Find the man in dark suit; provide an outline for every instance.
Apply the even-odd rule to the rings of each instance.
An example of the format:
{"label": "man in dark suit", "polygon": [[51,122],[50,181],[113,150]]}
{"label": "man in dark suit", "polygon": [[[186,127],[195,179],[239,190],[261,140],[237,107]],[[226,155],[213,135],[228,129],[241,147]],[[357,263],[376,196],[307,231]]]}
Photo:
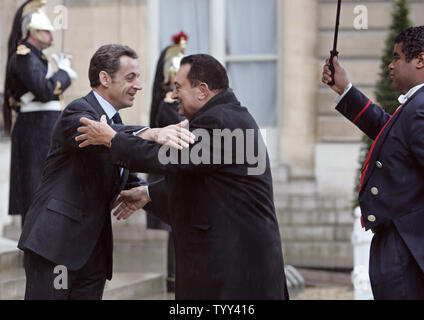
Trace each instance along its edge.
{"label": "man in dark suit", "polygon": [[[373,292],[375,299],[424,299],[424,127],[424,26],[407,29],[395,39],[394,58],[389,66],[393,89],[403,94],[399,97],[400,106],[394,114],[390,115],[351,85],[345,71],[336,59],[333,60],[335,68],[335,83],[331,88],[342,96],[335,108],[357,126],[374,141],[363,168],[359,193],[359,203],[361,208],[363,224],[366,230],[370,229],[375,233],[371,244],[369,273]],[[327,60],[324,70],[322,82],[328,84],[331,78]]]}
{"label": "man in dark suit", "polygon": [[[55,125],[49,153],[45,167],[42,182],[28,211],[18,247],[24,251],[24,263],[27,279],[25,299],[101,299],[106,279],[112,279],[112,252],[113,242],[110,213],[115,200],[122,189],[145,184],[136,175],[118,166],[112,161],[108,149],[102,146],[80,149],[75,140],[79,119],[83,116],[89,119],[107,121],[117,132],[130,132],[138,139],[142,138],[163,143],[169,140],[180,143],[176,136],[181,134],[178,125],[160,129],[123,126],[118,111],[132,106],[137,92],[142,89],[136,52],[127,46],[117,45],[106,45],[99,48],[91,60],[89,70],[90,84],[93,90],[86,96],[70,103],[65,109]],[[64,266],[67,276],[57,274]],[[67,283],[56,281],[58,276]]]}
{"label": "man in dark suit", "polygon": [[[167,151],[151,143],[135,139],[129,135],[112,130],[109,126],[86,119],[80,119],[86,126],[78,129],[82,134],[76,140],[84,140],[85,145],[100,144],[111,146],[111,155],[115,163],[136,171],[162,173],[167,175],[166,180],[148,187],[153,206],[169,206],[172,210],[154,210],[165,214],[161,218],[173,227],[176,255],[176,299],[288,299],[279,229],[273,201],[272,180],[268,157],[256,123],[246,108],[242,107],[230,88],[226,71],[218,61],[209,55],[199,54],[183,58],[176,79],[172,98],[178,100],[180,114],[190,119],[190,130],[199,138],[190,150],[188,157],[182,153],[176,155],[182,159],[170,163],[162,160]],[[117,210],[123,218],[128,217],[132,211],[142,206],[147,198],[145,187],[137,187],[125,192],[121,192],[120,205]],[[254,163],[249,160],[248,150],[255,150],[258,154],[263,167],[255,172]],[[236,132],[241,133],[235,140],[242,139],[240,144],[234,143],[231,136]],[[221,147],[213,142],[224,142]],[[224,130],[230,137],[221,134]]]}

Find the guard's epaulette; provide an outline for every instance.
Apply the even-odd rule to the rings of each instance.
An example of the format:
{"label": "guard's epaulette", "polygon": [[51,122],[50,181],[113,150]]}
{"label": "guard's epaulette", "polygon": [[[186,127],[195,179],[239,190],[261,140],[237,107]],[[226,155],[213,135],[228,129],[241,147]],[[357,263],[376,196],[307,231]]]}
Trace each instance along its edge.
{"label": "guard's epaulette", "polygon": [[172,91],[171,91],[167,93],[164,99],[164,102],[171,104],[176,102],[178,100],[172,99],[171,95],[172,97]]}
{"label": "guard's epaulette", "polygon": [[23,56],[28,54],[32,51],[30,49],[23,44],[22,44],[18,46],[17,49],[16,53],[19,55],[23,55]]}

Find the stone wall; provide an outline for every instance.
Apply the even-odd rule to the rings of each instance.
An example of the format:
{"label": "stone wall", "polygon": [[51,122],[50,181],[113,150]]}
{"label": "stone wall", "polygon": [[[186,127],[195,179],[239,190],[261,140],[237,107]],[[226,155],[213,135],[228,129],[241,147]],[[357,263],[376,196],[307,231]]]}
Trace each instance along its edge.
{"label": "stone wall", "polygon": [[[121,115],[125,122],[135,124],[147,124],[150,105],[150,85],[151,81],[148,60],[148,45],[149,41],[147,0],[73,0],[69,1],[57,0],[49,0],[45,10],[53,24],[58,15],[55,11],[56,6],[63,5],[66,1],[68,28],[64,30],[57,30],[53,32],[54,42],[52,47],[46,50],[46,54],[57,53],[63,48],[65,53],[72,56],[73,67],[77,72],[79,77],[65,93],[64,98],[66,103],[85,95],[91,90],[88,79],[88,68],[90,59],[94,53],[101,45],[113,43],[128,45],[137,51],[139,58],[140,71],[143,90],[138,96],[133,107],[122,111]],[[7,42],[15,12],[24,1],[20,0],[2,0],[2,8],[0,12],[0,50],[0,77],[1,93],[3,90],[4,72],[6,60]]]}

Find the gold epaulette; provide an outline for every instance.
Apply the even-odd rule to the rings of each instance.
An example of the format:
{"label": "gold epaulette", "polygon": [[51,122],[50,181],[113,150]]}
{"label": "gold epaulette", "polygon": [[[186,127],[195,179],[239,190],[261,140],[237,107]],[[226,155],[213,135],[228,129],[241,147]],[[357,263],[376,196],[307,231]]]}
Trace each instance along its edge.
{"label": "gold epaulette", "polygon": [[171,104],[176,102],[178,100],[172,99],[171,95],[172,97],[172,91],[171,91],[167,93],[164,99],[164,102]]}
{"label": "gold epaulette", "polygon": [[56,86],[53,92],[54,95],[60,95],[64,92],[61,89],[61,83],[60,81],[56,81]]}
{"label": "gold epaulette", "polygon": [[23,56],[28,54],[32,51],[29,48],[22,44],[18,46],[17,49],[16,53],[19,55],[23,55]]}

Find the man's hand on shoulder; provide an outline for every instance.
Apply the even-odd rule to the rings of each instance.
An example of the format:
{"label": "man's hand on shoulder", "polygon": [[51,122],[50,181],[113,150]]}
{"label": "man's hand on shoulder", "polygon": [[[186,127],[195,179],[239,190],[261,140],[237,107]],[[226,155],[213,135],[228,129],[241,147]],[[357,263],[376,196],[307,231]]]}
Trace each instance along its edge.
{"label": "man's hand on shoulder", "polygon": [[184,128],[188,123],[188,120],[185,120],[177,124],[172,125],[162,128],[153,128],[145,130],[138,134],[139,137],[149,141],[153,141],[159,144],[163,145],[167,145],[175,148],[181,150],[184,148],[188,148],[190,144],[194,144],[195,135],[188,130]]}
{"label": "man's hand on shoulder", "polygon": [[78,127],[77,131],[82,134],[75,137],[75,141],[83,141],[79,145],[80,149],[92,145],[104,145],[110,148],[112,139],[115,135],[116,131],[107,124],[106,117],[105,115],[102,115],[100,121],[96,121],[83,117],[79,121],[85,126]]}

